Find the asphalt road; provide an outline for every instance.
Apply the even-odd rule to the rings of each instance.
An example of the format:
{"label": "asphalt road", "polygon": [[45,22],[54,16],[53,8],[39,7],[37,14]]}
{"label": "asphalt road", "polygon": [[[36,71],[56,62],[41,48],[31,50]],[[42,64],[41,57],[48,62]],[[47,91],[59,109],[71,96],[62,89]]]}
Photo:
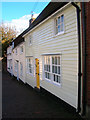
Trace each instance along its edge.
{"label": "asphalt road", "polygon": [[56,118],[71,118],[73,120],[82,120],[82,118],[76,113],[75,109],[71,107],[65,103],[63,102],[59,99],[44,91],[38,92],[34,89],[28,85],[21,82],[22,81],[17,81],[17,79],[13,77],[10,76],[7,72],[3,72],[2,77],[2,117],[3,119],[10,118]]}

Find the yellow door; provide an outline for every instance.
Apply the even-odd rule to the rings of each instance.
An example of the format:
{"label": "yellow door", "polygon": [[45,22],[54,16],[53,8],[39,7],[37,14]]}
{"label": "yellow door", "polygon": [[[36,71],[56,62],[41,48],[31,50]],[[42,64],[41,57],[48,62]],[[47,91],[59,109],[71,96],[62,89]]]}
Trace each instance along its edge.
{"label": "yellow door", "polygon": [[40,84],[39,75],[39,61],[36,57],[35,62],[36,60],[36,87],[39,88],[40,88]]}

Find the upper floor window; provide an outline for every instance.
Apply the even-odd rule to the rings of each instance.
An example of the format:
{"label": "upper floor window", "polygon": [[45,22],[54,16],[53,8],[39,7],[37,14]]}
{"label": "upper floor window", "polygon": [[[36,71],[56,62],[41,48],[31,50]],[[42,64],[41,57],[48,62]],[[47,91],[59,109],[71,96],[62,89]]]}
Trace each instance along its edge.
{"label": "upper floor window", "polygon": [[20,47],[20,52],[23,53],[23,46]]}
{"label": "upper floor window", "polygon": [[56,34],[60,33],[64,31],[64,15],[62,15],[58,17],[55,19],[55,25],[56,27],[55,32]]}
{"label": "upper floor window", "polygon": [[55,56],[51,55],[53,56],[44,56],[44,78],[52,81],[53,82],[55,82],[60,84],[61,82],[61,61],[60,63],[61,59],[60,55],[53,55]]}
{"label": "upper floor window", "polygon": [[16,47],[15,52],[17,55],[17,49]]}
{"label": "upper floor window", "polygon": [[32,36],[30,34],[29,39],[29,45],[32,45]]}

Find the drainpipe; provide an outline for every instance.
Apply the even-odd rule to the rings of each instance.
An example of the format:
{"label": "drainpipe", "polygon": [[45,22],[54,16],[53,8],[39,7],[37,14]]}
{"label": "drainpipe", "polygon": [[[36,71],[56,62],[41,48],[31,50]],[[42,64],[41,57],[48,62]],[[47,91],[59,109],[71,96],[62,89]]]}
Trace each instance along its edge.
{"label": "drainpipe", "polygon": [[83,32],[83,95],[82,102],[83,100],[82,111],[82,115],[85,115],[86,111],[86,73],[87,75],[86,70],[86,55],[87,57],[86,48],[86,23],[85,10],[85,3],[84,2],[80,3],[82,4],[82,18],[83,16],[82,20]]}
{"label": "drainpipe", "polygon": [[76,8],[77,14],[77,23],[78,37],[78,103],[77,112],[80,113],[81,109],[81,75],[82,77],[81,68],[81,41],[80,28],[80,11],[81,11],[78,5],[77,6],[74,2],[70,3]]}

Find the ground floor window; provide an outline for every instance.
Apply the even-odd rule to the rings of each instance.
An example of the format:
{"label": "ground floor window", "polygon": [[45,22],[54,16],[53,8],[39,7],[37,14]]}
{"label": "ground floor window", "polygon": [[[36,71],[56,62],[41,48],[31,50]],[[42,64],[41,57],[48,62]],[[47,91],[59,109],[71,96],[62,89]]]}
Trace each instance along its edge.
{"label": "ground floor window", "polygon": [[20,75],[23,76],[23,65],[20,61]]}
{"label": "ground floor window", "polygon": [[52,56],[46,55],[48,56],[44,56],[44,78],[49,80],[53,82],[60,83],[61,83],[61,61],[60,63],[61,59],[61,56],[59,55],[50,55]]}
{"label": "ground floor window", "polygon": [[14,63],[14,69],[16,73],[17,71],[17,65],[15,61]]}
{"label": "ground floor window", "polygon": [[32,57],[28,57],[27,60],[27,72],[31,74],[33,73],[33,61]]}

